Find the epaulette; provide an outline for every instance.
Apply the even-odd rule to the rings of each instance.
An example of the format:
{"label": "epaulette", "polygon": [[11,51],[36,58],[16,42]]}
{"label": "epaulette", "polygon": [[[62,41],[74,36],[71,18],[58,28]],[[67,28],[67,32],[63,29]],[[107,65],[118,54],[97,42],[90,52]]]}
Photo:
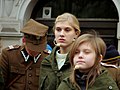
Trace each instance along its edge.
{"label": "epaulette", "polygon": [[50,54],[52,52],[49,50],[45,49],[43,52],[47,54]]}
{"label": "epaulette", "polygon": [[101,65],[106,67],[110,67],[119,68],[115,65],[109,64],[101,62]]}
{"label": "epaulette", "polygon": [[21,46],[19,45],[11,45],[7,47],[6,50],[12,50],[17,49]]}

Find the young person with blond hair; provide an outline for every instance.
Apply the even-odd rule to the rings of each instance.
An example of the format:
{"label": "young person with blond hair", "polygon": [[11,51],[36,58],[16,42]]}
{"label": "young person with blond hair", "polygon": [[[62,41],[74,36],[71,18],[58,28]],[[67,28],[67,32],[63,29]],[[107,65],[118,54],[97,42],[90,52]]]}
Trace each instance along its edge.
{"label": "young person with blond hair", "polygon": [[71,71],[70,70],[70,65],[69,61],[67,57],[68,53],[70,50],[75,40],[80,34],[81,31],[80,30],[79,22],[75,16],[69,13],[62,13],[64,14],[60,15],[56,18],[54,27],[53,27],[55,38],[54,42],[56,46],[54,48],[52,51],[52,53],[48,56],[41,62],[41,65],[40,70],[41,68],[40,75],[40,80],[39,78],[40,84],[38,85],[40,85],[39,89],[42,90],[56,90],[62,80],[69,75]]}

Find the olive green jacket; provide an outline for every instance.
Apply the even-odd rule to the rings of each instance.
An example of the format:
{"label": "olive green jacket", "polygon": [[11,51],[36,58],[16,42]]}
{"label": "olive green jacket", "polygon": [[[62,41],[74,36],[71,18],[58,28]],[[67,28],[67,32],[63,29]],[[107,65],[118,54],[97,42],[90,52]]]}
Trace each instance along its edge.
{"label": "olive green jacket", "polygon": [[[94,82],[93,86],[88,87],[88,89],[86,90],[119,90],[115,82],[111,76],[109,75],[108,71],[104,68],[103,70],[102,68],[102,73],[97,77],[95,83]],[[57,90],[80,90],[78,88],[73,86],[69,79],[69,77],[68,77],[64,79],[59,86]]]}
{"label": "olive green jacket", "polygon": [[56,89],[59,85],[62,80],[68,76],[69,76],[71,71],[70,70],[70,64],[68,58],[66,58],[66,61],[62,68],[60,70],[58,69],[56,59],[55,60],[56,55],[55,55],[57,50],[60,48],[56,47],[55,47],[50,55],[48,56],[43,60],[42,59],[40,70],[41,68],[40,75],[39,81],[40,81],[39,83],[40,87],[39,85],[39,90],[56,90]]}

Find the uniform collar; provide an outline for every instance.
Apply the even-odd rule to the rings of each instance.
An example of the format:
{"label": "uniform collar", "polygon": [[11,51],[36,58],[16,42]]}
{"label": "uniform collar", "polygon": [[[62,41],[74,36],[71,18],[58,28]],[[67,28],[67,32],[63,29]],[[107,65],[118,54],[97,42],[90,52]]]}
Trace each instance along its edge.
{"label": "uniform collar", "polygon": [[27,62],[30,60],[33,60],[35,64],[37,61],[38,61],[41,55],[41,53],[39,54],[35,57],[30,56],[25,49],[25,48],[21,50],[21,53],[26,63]]}

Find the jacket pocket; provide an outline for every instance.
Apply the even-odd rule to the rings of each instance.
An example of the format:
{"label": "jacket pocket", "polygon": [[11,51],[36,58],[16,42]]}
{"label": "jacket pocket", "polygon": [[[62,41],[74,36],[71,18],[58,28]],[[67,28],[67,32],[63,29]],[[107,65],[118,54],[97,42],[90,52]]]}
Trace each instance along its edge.
{"label": "jacket pocket", "polygon": [[20,76],[15,82],[20,84],[24,84],[25,82],[25,68],[21,67],[19,67],[11,65],[10,68],[10,70],[9,79],[6,81],[11,82],[12,81],[20,75]]}
{"label": "jacket pocket", "polygon": [[25,74],[25,68],[22,67],[10,66],[10,72],[16,74],[23,74],[21,75]]}

